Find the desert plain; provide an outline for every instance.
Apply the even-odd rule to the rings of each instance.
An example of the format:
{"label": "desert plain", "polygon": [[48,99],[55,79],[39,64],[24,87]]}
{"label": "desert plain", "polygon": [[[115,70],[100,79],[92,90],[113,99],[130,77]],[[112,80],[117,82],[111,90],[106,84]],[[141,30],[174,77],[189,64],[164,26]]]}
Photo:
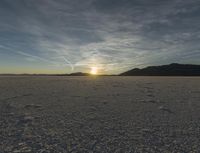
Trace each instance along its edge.
{"label": "desert plain", "polygon": [[53,76],[2,76],[0,79],[0,153],[200,153],[200,77],[144,77],[96,76],[77,77]]}

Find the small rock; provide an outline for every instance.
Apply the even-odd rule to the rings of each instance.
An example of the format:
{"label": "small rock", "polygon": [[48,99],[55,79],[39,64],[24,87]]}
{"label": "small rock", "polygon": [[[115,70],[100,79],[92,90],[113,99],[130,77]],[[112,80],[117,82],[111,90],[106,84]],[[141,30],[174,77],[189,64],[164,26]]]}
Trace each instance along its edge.
{"label": "small rock", "polygon": [[25,116],[24,118],[24,122],[25,121],[29,122],[34,120],[34,117],[30,116]]}
{"label": "small rock", "polygon": [[152,133],[152,130],[145,128],[140,130],[142,131],[140,132],[147,133]]}
{"label": "small rock", "polygon": [[14,116],[16,114],[12,112],[11,112],[6,115],[10,116]]}
{"label": "small rock", "polygon": [[103,100],[102,102],[105,106],[108,102],[107,100]]}
{"label": "small rock", "polygon": [[24,117],[18,120],[18,124],[24,124],[32,122],[34,119],[34,117],[30,116],[24,116]]}
{"label": "small rock", "polygon": [[28,104],[23,107],[25,108],[41,108],[43,106],[40,105],[32,104]]}
{"label": "small rock", "polygon": [[146,103],[156,103],[156,101],[154,100],[142,100],[139,102]]}
{"label": "small rock", "polygon": [[164,107],[165,106],[160,106],[159,109],[163,111],[165,111],[169,113],[175,113],[173,111],[168,108]]}
{"label": "small rock", "polygon": [[27,146],[25,146],[23,147],[13,151],[13,153],[27,153],[32,152],[31,148]]}

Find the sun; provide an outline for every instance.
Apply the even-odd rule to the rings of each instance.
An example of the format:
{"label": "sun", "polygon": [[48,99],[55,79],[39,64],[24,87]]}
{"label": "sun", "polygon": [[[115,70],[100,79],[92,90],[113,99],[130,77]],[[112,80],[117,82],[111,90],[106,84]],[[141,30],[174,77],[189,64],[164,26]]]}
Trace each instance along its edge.
{"label": "sun", "polygon": [[95,75],[99,74],[98,73],[98,68],[96,67],[91,67],[90,74]]}

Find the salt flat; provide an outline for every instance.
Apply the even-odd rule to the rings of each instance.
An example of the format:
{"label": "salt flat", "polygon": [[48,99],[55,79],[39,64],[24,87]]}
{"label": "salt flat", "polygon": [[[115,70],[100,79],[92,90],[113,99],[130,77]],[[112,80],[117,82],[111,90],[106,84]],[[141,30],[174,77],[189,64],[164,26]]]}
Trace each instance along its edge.
{"label": "salt flat", "polygon": [[110,77],[94,77],[0,77],[0,153],[20,153],[24,152],[41,153],[73,153],[77,152],[84,153],[108,153],[134,153],[145,153],[149,152],[156,153],[179,153],[196,153],[200,152],[200,77]]}

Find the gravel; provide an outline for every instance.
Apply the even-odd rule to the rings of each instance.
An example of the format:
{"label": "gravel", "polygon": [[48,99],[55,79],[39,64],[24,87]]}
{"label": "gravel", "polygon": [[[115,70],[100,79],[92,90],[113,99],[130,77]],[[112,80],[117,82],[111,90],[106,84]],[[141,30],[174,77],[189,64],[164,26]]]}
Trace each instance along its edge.
{"label": "gravel", "polygon": [[200,77],[119,77],[114,77],[0,77],[0,153],[200,153],[200,148]]}

